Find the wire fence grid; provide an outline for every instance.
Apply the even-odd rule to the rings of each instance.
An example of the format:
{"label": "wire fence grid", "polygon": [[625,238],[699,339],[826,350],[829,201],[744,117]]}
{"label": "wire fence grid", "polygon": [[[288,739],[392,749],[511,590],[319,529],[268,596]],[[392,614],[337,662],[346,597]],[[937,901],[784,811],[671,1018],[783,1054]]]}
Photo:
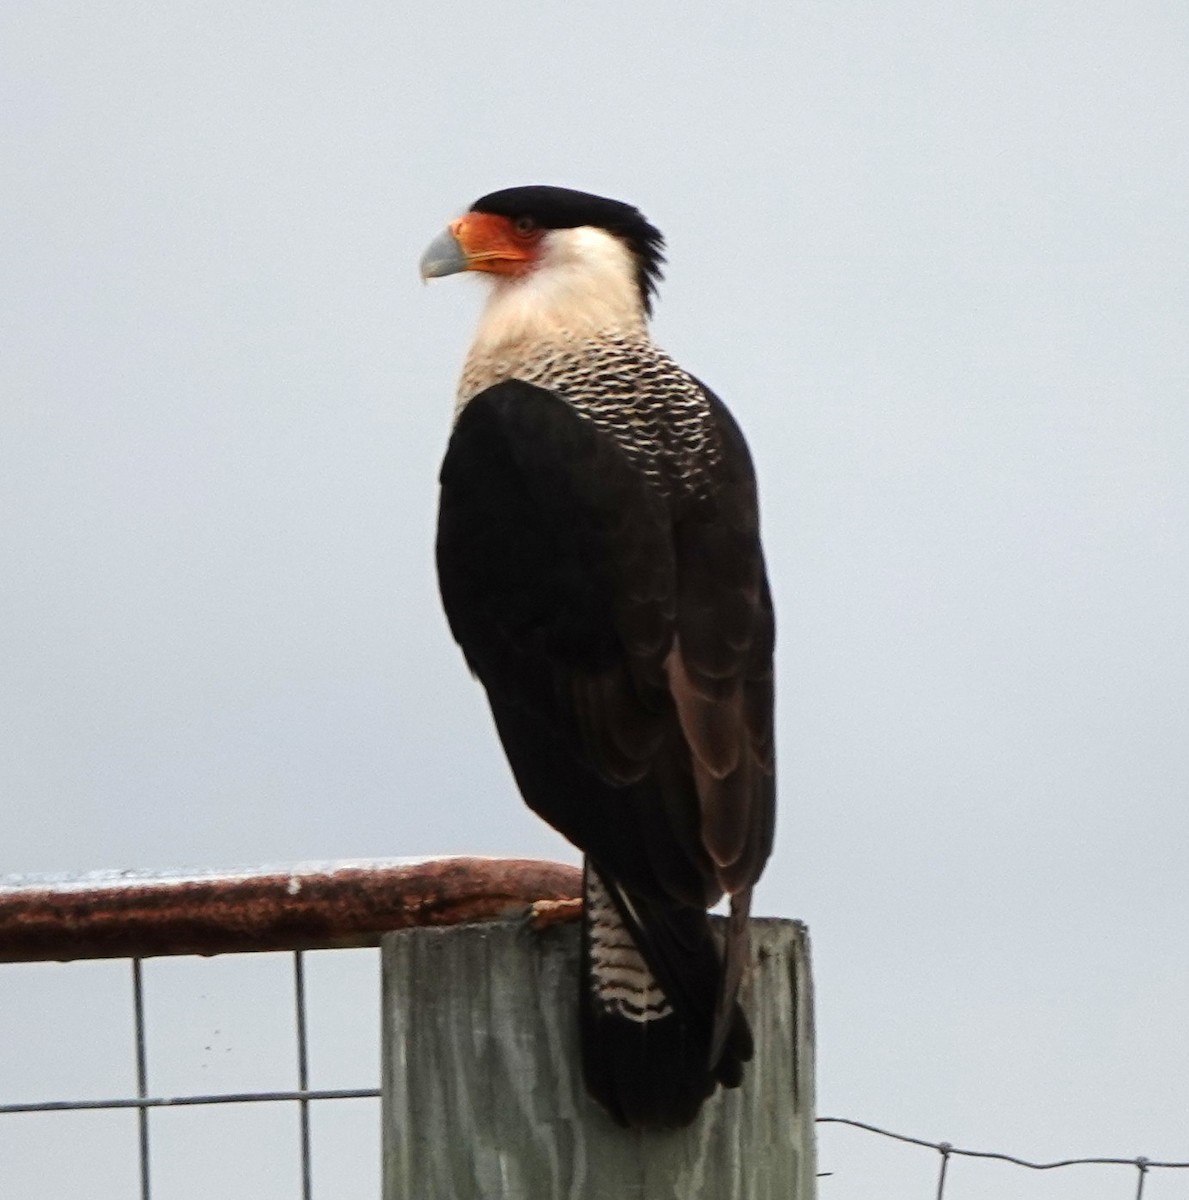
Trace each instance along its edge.
{"label": "wire fence grid", "polygon": [[[131,957],[130,993],[135,1063],[136,1095],[111,1098],[0,1103],[0,1117],[29,1113],[137,1110],[137,1152],[140,1200],[153,1200],[150,1112],[156,1109],[252,1103],[292,1103],[298,1107],[301,1200],[313,1200],[310,1106],[313,1102],[380,1098],[379,1087],[316,1089],[309,1088],[309,1045],[305,977],[305,950],[292,951],[295,1062],[297,1089],[163,1095],[150,1095],[144,974],[144,959]],[[3,1194],[3,1169],[0,1165],[0,1194]]]}
{"label": "wire fence grid", "polygon": [[[108,1077],[124,1051],[118,1045],[130,1033],[131,1068],[111,1092],[96,1098],[28,1098],[13,1094],[12,1079],[0,1078],[0,1126],[38,1189],[52,1187],[42,1175],[59,1165],[28,1149],[26,1135],[11,1132],[21,1114],[134,1113],[136,1170],[140,1200],[153,1200],[155,1190],[169,1193],[170,1167],[177,1176],[178,1160],[169,1156],[170,1110],[233,1112],[235,1104],[279,1113],[296,1110],[297,1140],[272,1124],[262,1137],[246,1116],[223,1128],[235,1139],[252,1124],[254,1153],[268,1156],[271,1194],[287,1194],[285,1179],[300,1179],[300,1200],[315,1200],[314,1141],[322,1163],[335,1161],[335,1140],[311,1134],[311,1109],[339,1108],[336,1102],[380,1100],[379,1087],[311,1087],[311,1015],[307,969],[312,957],[342,959],[338,951],[377,949],[384,931],[420,926],[442,926],[526,914],[545,904],[563,908],[579,894],[581,874],[573,867],[531,861],[459,858],[346,862],[184,874],[103,872],[81,877],[0,877],[0,964],[65,963],[73,1036],[103,1043]],[[169,1059],[195,1030],[177,1024],[168,993],[153,976],[163,959],[215,955],[250,979],[249,959],[260,961],[282,951],[291,967],[287,986],[271,970],[285,959],[269,963],[267,1017],[257,1028],[278,1070],[297,1087],[194,1089]],[[127,1006],[126,1028],[99,1029],[89,982],[78,975],[92,960],[128,963],[127,983],[104,993],[108,1006]],[[57,1066],[55,1041],[63,1034],[36,1005],[26,1009],[16,1032],[18,1063],[25,1044],[48,1043],[49,1056],[37,1058],[43,1069]],[[196,1176],[221,1170],[218,1147],[182,1147],[196,1173],[181,1185],[188,1194],[210,1194]],[[10,1165],[0,1157],[0,1196],[29,1195],[28,1184],[13,1186]],[[58,1144],[81,1153],[69,1125],[47,1146],[58,1157]],[[264,994],[241,1002],[238,988],[225,1003],[262,1012]],[[105,1129],[105,1154],[126,1135]],[[153,1084],[169,1079],[168,1091]],[[173,1035],[162,1043],[161,1027]]]}
{"label": "wire fence grid", "polygon": [[[311,1088],[306,965],[308,948],[378,946],[378,928],[394,927],[391,913],[377,913],[373,904],[361,921],[344,915],[352,903],[375,888],[391,890],[399,874],[408,889],[406,866],[369,864],[237,877],[249,890],[249,905],[238,904],[199,934],[178,932],[193,925],[193,897],[180,926],[176,911],[163,913],[156,895],[129,916],[128,905],[108,905],[106,928],[85,933],[100,949],[92,956],[65,945],[54,931],[55,926],[79,928],[78,912],[68,913],[70,889],[49,892],[53,913],[46,929],[35,929],[30,942],[28,913],[7,913],[4,904],[23,889],[0,884],[0,963],[94,957],[123,958],[129,965],[129,999],[136,1094],[103,1098],[0,1102],[0,1120],[23,1114],[134,1110],[136,1114],[136,1157],[140,1200],[153,1200],[152,1112],[165,1109],[246,1104],[294,1105],[297,1109],[300,1200],[314,1200],[313,1144],[310,1117],[311,1105],[337,1101],[380,1100],[380,1087]],[[238,948],[228,943],[228,929],[238,930],[232,940],[248,938],[247,951],[285,949],[291,960],[291,1005],[296,1088],[162,1094],[150,1091],[144,954],[119,952],[126,942],[156,954],[236,954]],[[960,1200],[956,1191],[947,1191],[949,1164],[956,1157],[1000,1162],[1034,1172],[1077,1167],[1122,1167],[1134,1172],[1133,1200],[1143,1200],[1146,1179],[1152,1171],[1189,1170],[1189,1162],[1101,1156],[1038,1162],[1003,1152],[976,1150],[902,1134],[850,1117],[817,1117],[817,1125],[849,1127],[882,1138],[931,1150],[939,1158],[933,1200]],[[315,893],[315,909],[334,909],[333,921],[280,931],[270,928],[269,892],[281,887],[289,899],[328,873],[354,872],[354,878],[333,880],[331,902]],[[474,897],[465,895],[465,872],[443,891],[436,866],[432,902],[443,905],[444,924],[472,912]],[[500,893],[498,904],[522,903],[529,894],[548,890],[535,875],[511,896]],[[198,908],[226,890],[227,877],[210,877],[207,893],[198,897]],[[74,888],[74,895],[85,895],[83,925],[103,909],[85,889]],[[565,893],[574,881],[564,874],[547,880],[555,893]],[[414,908],[425,907],[424,880],[416,877]],[[3,1167],[0,1162],[0,1194],[7,1194]],[[399,902],[409,905],[411,896],[403,893]],[[827,1179],[836,1172],[825,1170],[818,1177]],[[136,891],[137,901],[149,893]],[[300,945],[282,947],[283,940]]]}

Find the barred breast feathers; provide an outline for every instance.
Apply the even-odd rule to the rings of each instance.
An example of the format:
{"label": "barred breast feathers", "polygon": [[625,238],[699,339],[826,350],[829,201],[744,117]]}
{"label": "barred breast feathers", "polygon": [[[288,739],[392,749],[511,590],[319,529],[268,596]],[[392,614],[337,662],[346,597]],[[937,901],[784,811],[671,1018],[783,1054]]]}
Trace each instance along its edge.
{"label": "barred breast feathers", "polygon": [[490,386],[512,378],[534,384],[561,396],[578,412],[612,437],[649,477],[663,487],[681,493],[696,491],[698,483],[718,461],[720,449],[710,403],[700,385],[645,336],[629,337],[607,334],[580,339],[561,338],[524,348],[525,353],[492,359],[470,355],[460,383],[456,416],[470,399]]}
{"label": "barred breast feathers", "polygon": [[719,447],[710,405],[700,385],[652,342],[636,278],[636,264],[623,242],[601,230],[587,227],[552,231],[547,235],[542,265],[527,276],[494,281],[460,380],[455,415],[480,391],[511,378],[531,383],[562,396],[579,412],[611,436],[661,486],[689,492],[717,460]]}

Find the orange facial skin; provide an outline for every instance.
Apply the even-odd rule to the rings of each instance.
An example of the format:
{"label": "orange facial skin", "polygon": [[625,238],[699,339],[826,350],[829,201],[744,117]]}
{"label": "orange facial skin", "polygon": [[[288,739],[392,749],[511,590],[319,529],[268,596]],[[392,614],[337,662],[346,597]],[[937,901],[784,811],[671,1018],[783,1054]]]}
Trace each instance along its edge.
{"label": "orange facial skin", "polygon": [[510,276],[522,275],[533,266],[543,233],[542,229],[523,219],[516,220],[503,216],[474,212],[469,212],[452,223],[449,228],[466,258],[466,269]]}

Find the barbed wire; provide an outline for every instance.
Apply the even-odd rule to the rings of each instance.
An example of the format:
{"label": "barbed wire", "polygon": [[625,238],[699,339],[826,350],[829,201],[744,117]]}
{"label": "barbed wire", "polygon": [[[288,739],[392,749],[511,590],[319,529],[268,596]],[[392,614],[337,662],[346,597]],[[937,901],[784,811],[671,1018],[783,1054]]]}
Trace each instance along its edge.
{"label": "barbed wire", "polygon": [[935,1200],[944,1200],[948,1165],[951,1158],[957,1156],[1000,1161],[1028,1169],[1042,1171],[1081,1165],[1114,1165],[1131,1167],[1137,1171],[1135,1200],[1142,1200],[1146,1174],[1153,1169],[1189,1169],[1189,1161],[1170,1161],[1152,1160],[1143,1156],[1128,1158],[1102,1156],[1098,1157],[1071,1158],[1046,1162],[1036,1162],[1003,1152],[974,1150],[958,1147],[948,1142],[936,1142],[899,1133],[868,1123],[848,1118],[817,1117],[817,1124],[835,1124],[853,1127],[901,1142],[934,1150],[941,1156]]}

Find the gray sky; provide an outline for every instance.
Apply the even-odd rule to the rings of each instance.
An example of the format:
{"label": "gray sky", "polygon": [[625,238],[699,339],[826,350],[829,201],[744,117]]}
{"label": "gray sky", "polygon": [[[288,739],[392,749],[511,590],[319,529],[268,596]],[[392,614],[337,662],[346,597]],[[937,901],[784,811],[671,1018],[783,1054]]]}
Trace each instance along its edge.
{"label": "gray sky", "polygon": [[[779,624],[780,831],[758,909],[810,922],[818,986],[820,1112],[859,1117],[922,1136],[1042,1157],[1107,1153],[1189,1158],[1188,946],[1189,724],[1189,336],[1189,10],[1178,4],[1041,3],[1027,4],[618,5],[8,4],[0,19],[0,873],[463,852],[573,857],[517,800],[485,709],[440,616],[431,562],[437,474],[458,370],[480,297],[469,279],[417,285],[422,246],[475,196],[512,183],[560,182],[634,201],[668,234],[671,261],[656,320],[657,340],[729,401],[757,457]],[[926,1196],[931,1156],[828,1131],[821,1140],[826,1200]],[[1118,1173],[1025,1177],[959,1163],[954,1196],[1117,1197]],[[1152,1198],[1189,1194],[1189,1181],[1174,1175],[1149,1183]]]}

